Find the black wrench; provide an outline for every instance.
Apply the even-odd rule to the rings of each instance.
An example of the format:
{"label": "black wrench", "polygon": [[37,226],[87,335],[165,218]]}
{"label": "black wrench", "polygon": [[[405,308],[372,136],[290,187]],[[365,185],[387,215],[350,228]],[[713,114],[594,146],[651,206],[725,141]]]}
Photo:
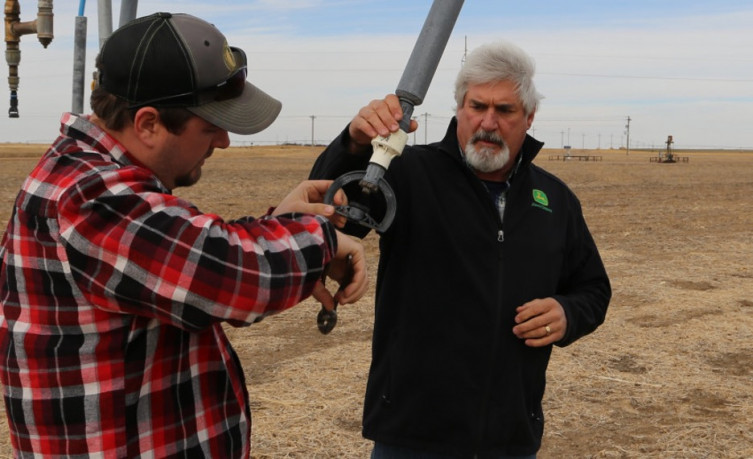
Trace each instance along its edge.
{"label": "black wrench", "polygon": [[[321,308],[317,316],[317,325],[321,334],[328,334],[333,330],[337,323],[337,311],[338,303],[335,299],[333,310],[328,310],[325,308],[324,303],[321,303]],[[346,274],[337,291],[338,292],[342,291],[351,282],[353,275],[352,260],[352,256],[349,255],[347,261],[348,265]],[[329,266],[327,266],[322,275],[321,281],[323,285],[325,284],[326,276],[329,270]]]}

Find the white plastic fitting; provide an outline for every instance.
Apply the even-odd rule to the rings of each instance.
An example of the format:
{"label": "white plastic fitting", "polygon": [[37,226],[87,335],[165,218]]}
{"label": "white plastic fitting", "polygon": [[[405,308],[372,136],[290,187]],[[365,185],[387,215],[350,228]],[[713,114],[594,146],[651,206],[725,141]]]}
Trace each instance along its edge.
{"label": "white plastic fitting", "polygon": [[401,154],[408,139],[408,134],[402,130],[399,130],[386,137],[378,136],[372,139],[373,152],[369,162],[375,163],[381,166],[386,170],[393,159]]}

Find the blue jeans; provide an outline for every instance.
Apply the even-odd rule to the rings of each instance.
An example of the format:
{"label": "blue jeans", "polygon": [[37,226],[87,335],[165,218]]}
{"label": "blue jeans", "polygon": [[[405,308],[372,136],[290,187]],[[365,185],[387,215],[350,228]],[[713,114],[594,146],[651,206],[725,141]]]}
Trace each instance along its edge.
{"label": "blue jeans", "polygon": [[[371,459],[452,459],[452,456],[430,452],[420,451],[414,450],[407,448],[389,445],[379,442],[375,442],[371,455]],[[498,456],[494,459],[536,459],[536,454],[528,456]]]}

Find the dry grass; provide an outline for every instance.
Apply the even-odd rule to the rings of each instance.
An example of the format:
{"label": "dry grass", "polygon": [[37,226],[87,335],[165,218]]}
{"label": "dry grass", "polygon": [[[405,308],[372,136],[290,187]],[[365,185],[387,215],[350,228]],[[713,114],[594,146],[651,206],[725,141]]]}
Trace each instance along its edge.
{"label": "dry grass", "polygon": [[[541,154],[536,163],[562,177],[579,196],[613,282],[614,296],[605,324],[593,334],[565,349],[556,348],[550,365],[545,405],[547,424],[540,458],[581,457],[621,457],[734,458],[753,457],[753,176],[753,153],[688,152],[689,163],[651,164],[648,152],[605,151],[601,162],[547,161],[549,151]],[[369,365],[373,291],[356,305],[341,308],[338,327],[327,337],[318,333],[314,320],[319,307],[312,300],[249,328],[227,329],[246,369],[254,420],[253,457],[367,457],[371,445],[360,436],[361,402]],[[276,202],[297,182],[304,179],[319,149],[300,147],[255,147],[218,152],[206,165],[201,184],[178,192],[206,210],[230,218],[248,214],[259,215]],[[7,221],[14,193],[44,148],[24,150],[0,146],[0,221]],[[5,416],[0,420],[0,456],[9,454]],[[376,237],[365,239],[374,275],[376,263]]]}

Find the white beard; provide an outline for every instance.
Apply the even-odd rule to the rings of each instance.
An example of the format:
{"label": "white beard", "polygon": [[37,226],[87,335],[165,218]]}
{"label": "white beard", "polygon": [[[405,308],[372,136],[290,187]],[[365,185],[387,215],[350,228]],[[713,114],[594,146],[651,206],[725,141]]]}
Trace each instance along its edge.
{"label": "white beard", "polygon": [[[490,173],[501,169],[508,163],[510,156],[510,151],[508,145],[497,135],[479,131],[466,143],[464,154],[467,164],[475,170],[484,173]],[[475,142],[481,138],[497,142],[501,144],[502,149],[498,151],[490,147],[484,147],[480,149],[476,149]]]}

